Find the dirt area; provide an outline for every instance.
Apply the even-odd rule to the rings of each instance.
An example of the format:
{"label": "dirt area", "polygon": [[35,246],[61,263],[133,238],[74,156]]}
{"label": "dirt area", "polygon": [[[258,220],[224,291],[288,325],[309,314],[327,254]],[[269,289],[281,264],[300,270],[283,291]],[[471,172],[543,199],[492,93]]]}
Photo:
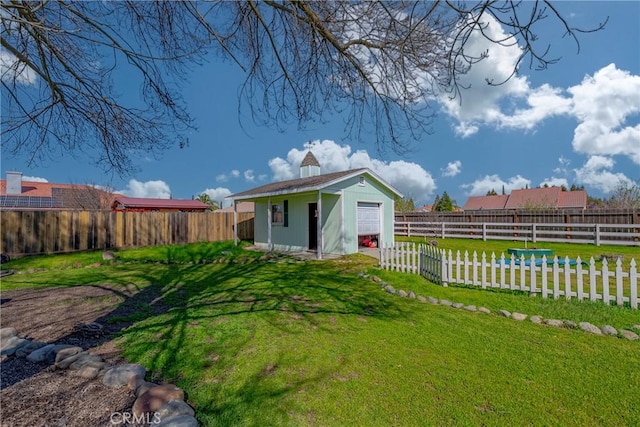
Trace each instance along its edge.
{"label": "dirt area", "polygon": [[[124,362],[113,342],[114,335],[129,325],[125,322],[113,322],[132,313],[143,303],[154,307],[154,312],[160,312],[165,310],[155,288],[151,286],[140,291],[134,287],[124,290],[114,286],[101,285],[97,286],[78,286],[70,288],[50,288],[38,290],[24,290],[6,291],[1,294],[0,317],[1,327],[15,327],[20,337],[50,343],[78,345],[112,364]],[[0,423],[1,427],[26,426],[108,426],[115,425],[112,420],[119,421],[119,417],[111,418],[114,413],[130,412],[135,397],[127,388],[110,388],[103,385],[100,380],[88,380],[75,376],[67,370],[61,371],[43,364],[32,363],[23,358],[2,356],[0,363],[1,388],[0,393]],[[75,325],[98,321],[105,328],[99,333],[79,332]]]}

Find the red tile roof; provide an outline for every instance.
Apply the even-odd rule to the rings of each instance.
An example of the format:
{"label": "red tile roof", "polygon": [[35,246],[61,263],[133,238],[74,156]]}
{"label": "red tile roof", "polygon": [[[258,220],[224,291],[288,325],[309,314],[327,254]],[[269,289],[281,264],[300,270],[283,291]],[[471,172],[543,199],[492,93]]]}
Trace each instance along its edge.
{"label": "red tile roof", "polygon": [[510,195],[476,196],[469,197],[463,208],[464,210],[495,209],[552,208],[586,208],[587,202],[587,194],[585,190],[568,191],[564,191],[559,187],[544,187],[540,188],[513,190]]}
{"label": "red tile roof", "polygon": [[205,210],[210,208],[210,206],[198,200],[159,199],[157,198],[136,198],[120,196],[114,198],[114,203],[118,203],[122,205],[122,207],[132,209],[138,208],[153,209],[174,209]]}
{"label": "red tile roof", "polygon": [[506,203],[509,196],[505,195],[491,195],[489,196],[475,196],[469,197],[467,201],[463,207],[463,210],[498,209],[504,209]]}
{"label": "red tile roof", "polygon": [[547,187],[545,188],[538,188],[514,190],[511,193],[505,205],[505,209],[530,208],[553,208],[558,207],[558,203],[559,195],[562,191],[560,187]]}
{"label": "red tile roof", "polygon": [[560,193],[559,202],[559,207],[564,208],[571,208],[575,207],[584,208],[587,206],[587,194],[585,190],[578,190],[574,191],[564,191]]}

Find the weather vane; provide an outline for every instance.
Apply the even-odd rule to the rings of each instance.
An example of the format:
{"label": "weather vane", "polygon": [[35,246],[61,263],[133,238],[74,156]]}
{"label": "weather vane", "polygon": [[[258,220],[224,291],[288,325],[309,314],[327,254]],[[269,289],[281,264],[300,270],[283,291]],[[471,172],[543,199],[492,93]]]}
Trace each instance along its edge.
{"label": "weather vane", "polygon": [[304,147],[310,151],[314,144],[312,142],[308,142],[304,144]]}

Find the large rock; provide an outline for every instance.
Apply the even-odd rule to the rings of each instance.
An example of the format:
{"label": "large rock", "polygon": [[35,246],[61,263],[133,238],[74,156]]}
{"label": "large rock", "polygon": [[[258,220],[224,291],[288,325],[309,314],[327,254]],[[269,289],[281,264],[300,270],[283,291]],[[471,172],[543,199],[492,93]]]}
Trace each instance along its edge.
{"label": "large rock", "polygon": [[477,307],[474,305],[466,305],[468,306],[464,306],[463,308],[468,311],[475,312],[477,311]]}
{"label": "large rock", "polygon": [[527,315],[521,313],[515,312],[511,314],[511,318],[518,321],[524,321],[527,317]]}
{"label": "large rock", "polygon": [[2,346],[0,348],[0,355],[5,355],[10,356],[14,354],[20,346],[22,346],[29,342],[28,340],[21,338],[17,336],[12,336],[2,342]]}
{"label": "large rock", "polygon": [[58,344],[53,347],[47,354],[46,359],[47,364],[54,364],[57,358],[57,354],[61,351],[63,351],[63,359],[65,354],[64,351],[71,348],[74,354],[82,351],[82,348],[67,344]]}
{"label": "large rock", "polygon": [[429,296],[427,299],[429,303],[433,304],[437,304],[439,303],[438,299],[433,297]]}
{"label": "large rock", "polygon": [[395,293],[399,296],[404,298],[408,296],[407,292],[403,290],[399,290]]}
{"label": "large rock", "polygon": [[384,287],[384,289],[385,291],[391,294],[395,294],[396,292],[394,287],[390,285],[388,285]]}
{"label": "large rock", "polygon": [[129,382],[131,377],[138,376],[142,378],[146,375],[146,371],[144,367],[138,364],[121,364],[110,369],[106,372],[102,382],[109,387],[119,387],[127,385]]}
{"label": "large rock", "polygon": [[588,322],[580,322],[579,325],[580,329],[581,329],[586,332],[598,335],[602,335],[602,331],[596,326]]}
{"label": "large rock", "polygon": [[15,328],[11,327],[0,328],[0,342],[4,342],[4,340],[17,335],[17,331]]}
{"label": "large rock", "polygon": [[36,350],[43,347],[48,344],[44,343],[35,341],[26,341],[16,349],[15,356],[21,358],[27,357],[31,353]]}
{"label": "large rock", "polygon": [[76,370],[80,369],[84,366],[91,363],[101,362],[104,360],[100,356],[94,355],[89,354],[84,351],[79,358],[78,358],[72,363],[67,367],[71,370]]}
{"label": "large rock", "polygon": [[416,294],[412,291],[410,291],[408,295],[409,298],[414,299],[416,298]]}
{"label": "large rock", "polygon": [[628,330],[620,330],[620,335],[625,338],[629,340],[633,340],[634,341],[639,339],[639,338],[638,334]]}
{"label": "large rock", "polygon": [[158,427],[198,427],[198,423],[195,417],[187,415],[182,415],[163,421],[157,424],[153,424],[153,426]]}
{"label": "large rock", "polygon": [[542,317],[535,315],[531,316],[530,316],[529,320],[533,323],[537,324],[541,324],[543,321]]}
{"label": "large rock", "polygon": [[83,378],[89,379],[93,379],[98,377],[102,371],[107,365],[105,362],[89,362],[78,369],[70,371],[74,375],[79,376]]}
{"label": "large rock", "polygon": [[613,327],[609,325],[604,325],[601,329],[603,334],[610,336],[616,336],[618,335],[618,331]]}
{"label": "large rock", "polygon": [[564,327],[564,323],[562,320],[556,319],[546,319],[545,322],[545,324],[549,325],[549,326],[561,328]]}
{"label": "large rock", "polygon": [[31,352],[26,358],[30,361],[36,363],[40,363],[46,361],[50,354],[53,350],[55,346],[54,344],[48,344]]}
{"label": "large rock", "polygon": [[427,298],[423,297],[425,296],[419,295],[417,296],[417,300],[423,303],[426,303],[427,302]]}
{"label": "large rock", "polygon": [[487,314],[490,314],[491,312],[491,310],[485,307],[479,307],[478,309],[478,313],[479,312]]}
{"label": "large rock", "polygon": [[166,384],[151,388],[139,396],[134,403],[132,410],[133,414],[138,417],[144,414],[158,411],[171,400],[184,400],[184,391],[172,384]]}
{"label": "large rock", "polygon": [[509,316],[510,318],[511,314],[509,311],[505,310],[501,310],[499,311],[500,315],[501,315],[508,318]]}
{"label": "large rock", "polygon": [[59,369],[66,369],[70,367],[70,365],[71,365],[81,358],[88,356],[88,352],[81,352],[67,357],[57,362],[55,362],[55,367]]}
{"label": "large rock", "polygon": [[445,299],[441,299],[439,302],[440,305],[447,306],[452,306],[453,303]]}
{"label": "large rock", "polygon": [[176,399],[171,400],[161,407],[156,413],[157,418],[159,417],[161,421],[165,421],[175,417],[183,415],[194,416],[195,413],[192,407],[182,400]]}
{"label": "large rock", "polygon": [[84,350],[78,346],[73,346],[69,345],[68,347],[62,348],[57,351],[54,350],[55,354],[55,358],[54,362],[57,366],[58,363],[71,356],[81,353]]}
{"label": "large rock", "polygon": [[460,302],[451,304],[451,307],[458,309],[462,308],[465,305],[462,303],[458,303]]}

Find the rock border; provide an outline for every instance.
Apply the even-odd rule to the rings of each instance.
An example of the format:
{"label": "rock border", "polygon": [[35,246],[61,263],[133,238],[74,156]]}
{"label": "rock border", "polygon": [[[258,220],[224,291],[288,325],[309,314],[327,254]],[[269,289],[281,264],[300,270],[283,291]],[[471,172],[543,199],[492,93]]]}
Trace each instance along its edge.
{"label": "rock border", "polygon": [[[632,331],[628,329],[622,329],[618,330],[610,325],[605,325],[599,327],[588,322],[577,322],[565,319],[548,319],[538,315],[530,315],[516,312],[512,313],[506,310],[498,310],[495,314],[518,321],[525,321],[527,318],[532,323],[564,329],[578,329],[596,335],[609,336],[623,338],[632,341],[639,341],[640,323],[630,327],[638,332]],[[408,292],[404,290],[395,288],[377,276],[370,276],[365,273],[359,273],[360,278],[367,278],[380,285],[385,292],[404,298],[414,298],[423,303],[428,303],[434,305],[448,306],[454,309],[461,309],[467,311],[488,314],[493,314],[492,311],[485,307],[477,307],[474,305],[469,305],[459,302],[454,302],[444,299],[438,299],[430,296],[426,297],[421,295],[416,295],[412,291]]]}
{"label": "rock border", "polygon": [[[31,362],[45,364],[61,370],[66,370],[69,375],[79,376],[88,380],[100,380],[106,387],[125,387],[134,393],[136,399],[131,410],[132,417],[137,420],[144,420],[158,427],[195,427],[199,425],[193,408],[184,401],[184,391],[173,384],[160,385],[145,381],[146,369],[141,365],[127,363],[109,366],[100,356],[91,354],[81,347],[68,344],[60,344],[40,342],[19,337],[15,328],[5,327],[0,329],[0,356],[24,358]],[[94,323],[86,325],[90,329],[100,328],[101,324]]]}

